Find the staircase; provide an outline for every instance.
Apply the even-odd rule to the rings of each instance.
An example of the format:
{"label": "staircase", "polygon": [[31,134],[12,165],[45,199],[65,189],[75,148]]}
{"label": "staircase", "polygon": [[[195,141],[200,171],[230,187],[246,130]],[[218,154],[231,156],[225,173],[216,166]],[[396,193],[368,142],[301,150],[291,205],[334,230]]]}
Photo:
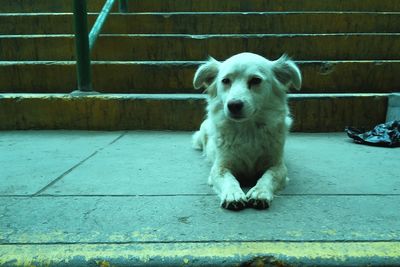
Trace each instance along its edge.
{"label": "staircase", "polygon": [[[92,54],[93,88],[103,94],[88,96],[72,96],[68,94],[76,88],[76,73],[73,30],[72,1],[24,0],[4,0],[0,9],[0,129],[79,129],[102,130],[145,129],[195,130],[204,116],[205,96],[192,89],[192,79],[196,68],[210,55],[219,60],[223,60],[236,53],[248,51],[260,54],[270,59],[275,59],[285,52],[298,63],[303,75],[303,86],[301,91],[290,94],[290,105],[295,120],[294,131],[315,132],[341,131],[348,125],[368,128],[385,121],[388,93],[400,90],[400,2],[396,0],[332,0],[328,1],[312,0],[278,0],[272,1],[250,0],[243,1],[205,0],[130,0],[128,14],[114,13],[110,15]],[[104,1],[88,0],[89,25],[92,25]]]}

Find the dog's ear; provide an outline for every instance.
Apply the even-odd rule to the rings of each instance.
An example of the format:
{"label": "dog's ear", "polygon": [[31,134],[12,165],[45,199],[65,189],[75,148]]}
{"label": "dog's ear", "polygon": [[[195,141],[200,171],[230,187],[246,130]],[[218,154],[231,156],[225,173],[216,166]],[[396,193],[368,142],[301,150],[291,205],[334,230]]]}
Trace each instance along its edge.
{"label": "dog's ear", "polygon": [[195,89],[199,89],[203,87],[208,88],[214,81],[218,73],[219,69],[220,62],[211,57],[210,56],[209,60],[198,68],[194,76],[193,83]]}
{"label": "dog's ear", "polygon": [[301,72],[294,62],[286,55],[284,54],[278,59],[272,62],[273,64],[272,70],[276,79],[283,85],[288,89],[288,88],[293,87],[298,90],[300,90],[302,82]]}

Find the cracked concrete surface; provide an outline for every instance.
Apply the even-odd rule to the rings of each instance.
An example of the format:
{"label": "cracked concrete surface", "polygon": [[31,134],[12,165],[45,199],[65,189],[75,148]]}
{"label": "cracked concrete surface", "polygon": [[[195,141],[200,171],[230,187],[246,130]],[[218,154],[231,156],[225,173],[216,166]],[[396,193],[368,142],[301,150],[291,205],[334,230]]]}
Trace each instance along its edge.
{"label": "cracked concrete surface", "polygon": [[[400,264],[400,193],[400,184],[396,167],[400,161],[400,152],[396,149],[371,147],[354,144],[344,133],[316,134],[294,133],[289,137],[286,148],[286,159],[291,180],[286,189],[278,195],[267,211],[247,209],[241,212],[233,212],[221,209],[217,198],[206,183],[210,166],[198,151],[191,149],[189,132],[158,132],[140,131],[118,132],[52,131],[27,131],[23,132],[0,132],[0,266],[35,264],[59,265],[63,262],[84,265],[91,261],[104,261],[118,265],[125,264],[154,265],[168,263],[172,265],[191,263],[195,265],[218,263],[228,265],[250,262],[254,259],[273,259],[286,264],[312,264],[316,265],[343,264]],[[297,249],[304,254],[296,254]]]}

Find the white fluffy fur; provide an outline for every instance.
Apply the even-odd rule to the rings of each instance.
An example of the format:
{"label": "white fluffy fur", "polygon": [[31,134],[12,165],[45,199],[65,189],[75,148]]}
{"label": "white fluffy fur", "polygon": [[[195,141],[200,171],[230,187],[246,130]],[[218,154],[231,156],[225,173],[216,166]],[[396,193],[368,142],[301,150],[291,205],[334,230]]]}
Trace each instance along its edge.
{"label": "white fluffy fur", "polygon": [[[285,140],[292,121],[288,109],[286,93],[290,86],[300,90],[301,84],[301,73],[295,64],[284,55],[276,61],[270,61],[258,55],[250,53],[241,53],[230,58],[223,62],[219,62],[211,58],[197,69],[193,82],[196,89],[205,87],[208,94],[207,117],[197,132],[193,136],[193,146],[197,149],[203,150],[207,157],[213,163],[208,182],[218,195],[224,208],[238,210],[248,206],[261,209],[268,208],[274,196],[274,192],[284,187],[287,179],[287,172],[283,159],[283,152]],[[241,110],[233,114],[227,103],[242,102]],[[254,186],[245,194],[241,187],[241,183],[253,182]]]}

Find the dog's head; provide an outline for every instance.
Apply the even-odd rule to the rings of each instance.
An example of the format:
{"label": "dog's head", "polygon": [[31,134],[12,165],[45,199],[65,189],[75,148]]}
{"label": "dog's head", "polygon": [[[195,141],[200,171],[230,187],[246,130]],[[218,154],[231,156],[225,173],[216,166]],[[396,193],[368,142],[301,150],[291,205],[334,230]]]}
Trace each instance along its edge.
{"label": "dog's head", "polygon": [[212,58],[198,68],[195,74],[193,83],[196,89],[205,87],[211,98],[218,98],[222,103],[225,116],[230,119],[236,121],[243,121],[248,119],[255,115],[261,109],[272,108],[282,106],[282,101],[286,101],[286,93],[290,86],[300,90],[301,85],[301,73],[297,66],[285,55],[274,61],[270,61],[263,57],[252,53],[241,53],[230,58],[223,62],[219,62]]}

